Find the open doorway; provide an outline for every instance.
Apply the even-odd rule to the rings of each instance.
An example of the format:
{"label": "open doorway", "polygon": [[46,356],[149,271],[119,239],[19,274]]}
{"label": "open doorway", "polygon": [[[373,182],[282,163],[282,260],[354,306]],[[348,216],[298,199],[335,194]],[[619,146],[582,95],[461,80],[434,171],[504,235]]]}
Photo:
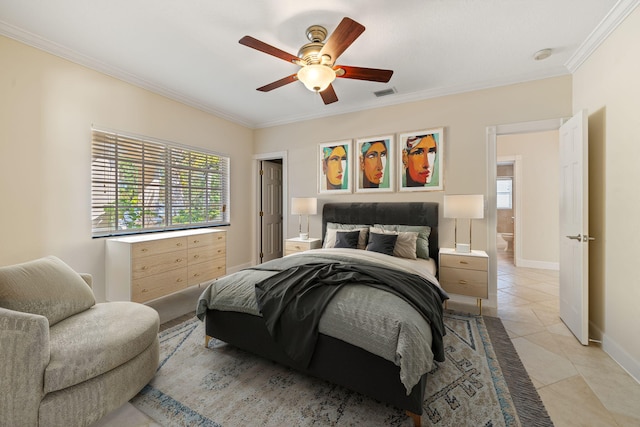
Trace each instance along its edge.
{"label": "open doorway", "polygon": [[[490,257],[489,274],[489,304],[497,306],[498,249],[498,215],[497,201],[498,161],[513,161],[514,167],[513,191],[514,195],[515,213],[513,220],[513,263],[519,267],[550,269],[557,269],[559,263],[545,260],[557,258],[557,228],[558,220],[556,207],[550,206],[548,201],[539,202],[534,193],[536,189],[543,191],[553,186],[552,190],[556,191],[558,179],[543,174],[543,166],[553,167],[557,175],[557,162],[544,157],[544,150],[535,151],[537,146],[536,141],[528,141],[528,147],[543,159],[529,162],[529,168],[524,161],[524,154],[514,151],[499,150],[498,140],[504,137],[507,141],[512,137],[517,138],[518,135],[529,136],[542,132],[557,132],[562,123],[562,119],[548,120],[487,127],[488,178],[487,183],[487,251]],[[552,211],[556,213],[551,227],[548,218]],[[552,241],[555,245],[550,252],[544,245]],[[557,206],[558,200],[549,191],[549,198]],[[530,173],[529,179],[525,180],[521,174]],[[543,257],[537,258],[538,253],[543,253]],[[556,145],[558,140],[556,135]],[[529,182],[529,187],[525,182]]]}

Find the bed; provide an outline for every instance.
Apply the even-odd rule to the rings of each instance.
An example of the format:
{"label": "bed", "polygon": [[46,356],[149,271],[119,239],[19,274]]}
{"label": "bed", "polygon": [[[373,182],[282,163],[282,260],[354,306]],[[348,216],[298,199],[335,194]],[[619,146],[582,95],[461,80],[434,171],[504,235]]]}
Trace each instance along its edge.
{"label": "bed", "polygon": [[[447,296],[438,286],[435,269],[438,250],[438,203],[409,202],[405,203],[328,203],[323,206],[322,229],[324,247],[337,235],[342,244],[349,234],[354,238],[354,231],[362,232],[360,225],[368,225],[365,245],[371,237],[387,239],[376,234],[381,230],[373,226],[383,226],[382,234],[417,235],[418,249],[428,253],[413,260],[362,250],[362,234],[356,234],[360,249],[323,248],[295,254],[229,275],[209,284],[199,299],[196,314],[206,325],[206,342],[214,338],[282,364],[361,393],[407,411],[415,425],[420,425],[427,374],[432,368],[434,359],[442,358],[442,304]],[[382,282],[379,289],[352,282],[341,288],[327,304],[316,328],[311,356],[307,359],[301,358],[275,339],[273,326],[262,291],[278,275],[302,268],[355,268],[359,274],[364,269],[373,278],[372,269],[400,264],[391,270],[395,274],[409,274],[422,285],[413,288],[430,298],[429,317],[415,309],[415,299],[400,298]],[[383,323],[370,328],[367,317],[362,325],[348,316],[363,317],[359,313],[361,301],[367,304],[366,310],[376,313]],[[422,231],[428,226],[428,235],[410,232],[417,230]],[[368,292],[365,299],[360,292]]]}

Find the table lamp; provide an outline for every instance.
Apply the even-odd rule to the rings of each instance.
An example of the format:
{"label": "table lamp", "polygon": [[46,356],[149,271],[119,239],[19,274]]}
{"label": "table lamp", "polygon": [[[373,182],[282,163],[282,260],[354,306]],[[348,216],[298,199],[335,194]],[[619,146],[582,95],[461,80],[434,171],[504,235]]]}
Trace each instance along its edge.
{"label": "table lamp", "polygon": [[[480,219],[484,217],[484,199],[483,195],[444,195],[444,212],[443,216],[446,218],[455,218],[455,248],[456,252],[467,253],[471,252],[471,233],[472,219]],[[469,243],[459,243],[457,236],[457,219],[469,219]]]}
{"label": "table lamp", "polygon": [[[317,198],[297,198],[295,197],[291,199],[291,214],[295,215],[299,215],[299,235],[301,240],[309,240],[309,220],[308,215],[315,215],[317,212]],[[306,233],[302,233],[302,215],[307,215],[307,229]]]}

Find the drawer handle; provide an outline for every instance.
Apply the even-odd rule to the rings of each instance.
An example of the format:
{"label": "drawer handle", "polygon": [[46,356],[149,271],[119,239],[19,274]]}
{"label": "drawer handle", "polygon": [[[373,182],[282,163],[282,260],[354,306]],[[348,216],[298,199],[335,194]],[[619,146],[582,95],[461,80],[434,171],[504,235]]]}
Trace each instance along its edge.
{"label": "drawer handle", "polygon": [[296,249],[301,249],[301,246],[295,246]]}
{"label": "drawer handle", "polygon": [[184,280],[182,278],[178,278],[176,282],[180,283],[181,282]]}
{"label": "drawer handle", "polygon": [[141,290],[141,293],[145,293],[148,292],[148,289],[145,288]]}
{"label": "drawer handle", "polygon": [[142,267],[142,270],[148,270],[149,267],[145,265],[145,266]]}
{"label": "drawer handle", "polygon": [[220,240],[223,239],[223,238],[224,237],[220,236],[216,239]]}
{"label": "drawer handle", "polygon": [[199,240],[196,239],[194,240],[193,241],[194,244],[199,243]]}
{"label": "drawer handle", "polygon": [[196,255],[198,254],[194,255],[194,259],[196,259],[200,258],[200,255]]}
{"label": "drawer handle", "polygon": [[200,273],[196,273],[192,276],[195,277],[199,277],[200,275]]}
{"label": "drawer handle", "polygon": [[468,284],[469,283],[465,280],[461,280],[460,279],[459,284],[464,285]]}
{"label": "drawer handle", "polygon": [[176,259],[176,261],[177,263],[182,262],[182,259],[178,258],[180,259]]}
{"label": "drawer handle", "polygon": [[466,261],[461,260],[461,261],[458,262],[461,264],[468,264],[468,262]]}
{"label": "drawer handle", "polygon": [[222,253],[222,250],[220,249],[219,248],[218,253]]}
{"label": "drawer handle", "polygon": [[181,243],[178,243],[175,245],[179,247],[182,246],[182,243],[180,242]]}
{"label": "drawer handle", "polygon": [[149,250],[147,248],[143,248],[142,247],[141,252],[146,252]]}

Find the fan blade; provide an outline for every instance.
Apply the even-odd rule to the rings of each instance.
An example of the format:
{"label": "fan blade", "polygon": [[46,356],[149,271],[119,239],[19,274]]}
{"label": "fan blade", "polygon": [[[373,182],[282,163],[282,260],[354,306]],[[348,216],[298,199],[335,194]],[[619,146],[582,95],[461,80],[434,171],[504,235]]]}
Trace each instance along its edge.
{"label": "fan blade", "polygon": [[337,77],[344,78],[363,80],[387,83],[393,75],[393,70],[389,70],[368,68],[347,66],[340,65],[333,68],[335,69]]}
{"label": "fan blade", "polygon": [[292,63],[298,64],[300,58],[279,49],[252,37],[247,35],[240,39],[239,43],[246,46],[268,54]]}
{"label": "fan blade", "polygon": [[291,75],[271,83],[266,85],[256,89],[259,91],[266,92],[267,92],[298,80],[297,78],[297,74],[292,74],[294,75]]}
{"label": "fan blade", "polygon": [[323,55],[329,55],[331,58],[331,64],[334,64],[337,59],[364,31],[365,27],[357,22],[345,16],[334,32],[330,36],[319,53],[319,58]]}
{"label": "fan blade", "polygon": [[324,91],[320,92],[320,94],[322,98],[325,105],[327,105],[338,101],[338,99],[334,89],[332,85],[330,84]]}

